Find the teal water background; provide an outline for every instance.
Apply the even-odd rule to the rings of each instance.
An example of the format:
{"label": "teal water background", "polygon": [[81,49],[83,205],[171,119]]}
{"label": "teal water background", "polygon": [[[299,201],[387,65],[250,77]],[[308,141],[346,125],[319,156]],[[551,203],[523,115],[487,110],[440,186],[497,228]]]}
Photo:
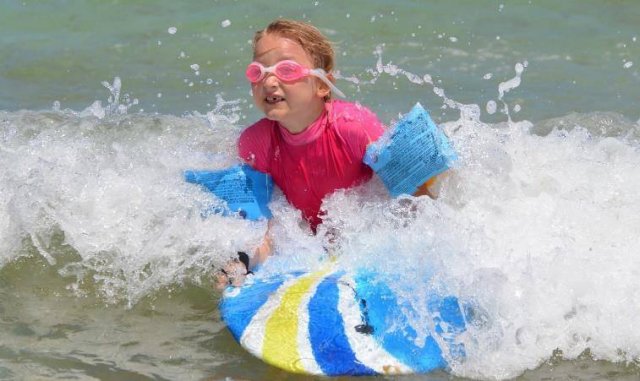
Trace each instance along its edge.
{"label": "teal water background", "polygon": [[[413,266],[429,262],[456,294],[479,301],[494,324],[485,332],[475,332],[467,339],[468,362],[452,366],[451,373],[377,378],[398,380],[501,379],[540,380],[637,380],[640,376],[640,340],[635,321],[640,312],[637,289],[640,216],[640,26],[640,2],[634,0],[500,1],[306,1],[288,2],[238,1],[0,1],[0,379],[166,380],[307,380],[272,368],[245,353],[225,330],[216,310],[220,294],[212,291],[212,266],[258,242],[265,227],[227,219],[199,219],[199,207],[212,201],[181,181],[184,168],[221,168],[233,162],[235,140],[242,128],[258,118],[243,72],[252,55],[250,44],[254,31],[281,16],[312,21],[334,42],[337,51],[338,87],[351,99],[369,106],[387,125],[420,101],[450,135],[461,156],[460,175],[447,184],[438,204],[419,199],[413,225],[401,224],[402,204],[379,196],[373,184],[373,202],[343,193],[330,200],[330,227],[343,229],[344,257],[368,254],[383,268],[407,261]],[[308,234],[281,196],[274,203],[278,249],[285,255],[318,254],[325,242]]]}
{"label": "teal water background", "polygon": [[[302,1],[285,5],[246,1],[133,2],[119,1],[4,1],[0,18],[1,32],[0,108],[5,110],[49,108],[55,99],[65,107],[79,109],[105,96],[99,82],[118,76],[124,81],[124,90],[141,100],[140,107],[148,112],[177,113],[210,110],[217,93],[227,99],[248,98],[242,69],[251,59],[250,40],[254,31],[278,16],[303,18],[319,26],[337,46],[337,66],[344,75],[370,79],[364,70],[374,68],[376,46],[383,44],[383,63],[392,62],[407,71],[420,75],[429,74],[450,97],[460,102],[480,104],[497,97],[497,84],[512,77],[516,62],[529,61],[522,86],[509,95],[509,103],[522,106],[521,118],[535,121],[577,112],[608,111],[618,112],[635,121],[640,117],[637,107],[640,49],[637,22],[640,10],[636,1],[588,1],[488,1],[480,3],[473,1],[379,1],[346,3],[338,1]],[[360,100],[382,113],[397,114],[419,99],[437,106],[429,86],[416,86],[404,79],[383,78],[374,85],[357,86],[339,83],[351,98]],[[167,32],[172,26],[178,29],[174,35]],[[483,79],[490,72],[492,79]]]}

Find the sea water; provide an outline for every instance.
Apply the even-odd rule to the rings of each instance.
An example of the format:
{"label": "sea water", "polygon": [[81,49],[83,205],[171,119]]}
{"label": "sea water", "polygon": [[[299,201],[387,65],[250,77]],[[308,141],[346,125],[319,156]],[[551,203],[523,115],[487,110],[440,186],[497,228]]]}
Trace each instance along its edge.
{"label": "sea water", "polygon": [[273,200],[275,246],[280,260],[310,267],[331,247],[345,267],[367,266],[397,276],[392,289],[414,309],[408,319],[422,341],[429,332],[424,303],[427,292],[456,295],[474,312],[462,337],[467,359],[452,362],[450,372],[396,378],[405,380],[462,379],[597,379],[636,380],[640,375],[640,335],[637,331],[640,234],[640,110],[640,28],[640,5],[633,1],[373,2],[308,1],[285,5],[256,2],[141,2],[3,1],[0,10],[0,379],[290,380],[303,379],[269,367],[244,352],[225,330],[216,308],[220,295],[212,286],[213,270],[236,252],[259,244],[267,223],[213,216],[203,219],[201,211],[218,202],[181,178],[183,169],[218,169],[236,163],[235,142],[242,128],[259,118],[241,69],[251,60],[250,40],[254,31],[280,15],[315,23],[337,46],[338,87],[352,99],[370,107],[387,126],[420,101],[448,134],[460,157],[455,169],[441,184],[438,199],[402,197],[390,200],[378,179],[358,189],[338,192],[325,201],[326,222],[314,236],[279,192]]}

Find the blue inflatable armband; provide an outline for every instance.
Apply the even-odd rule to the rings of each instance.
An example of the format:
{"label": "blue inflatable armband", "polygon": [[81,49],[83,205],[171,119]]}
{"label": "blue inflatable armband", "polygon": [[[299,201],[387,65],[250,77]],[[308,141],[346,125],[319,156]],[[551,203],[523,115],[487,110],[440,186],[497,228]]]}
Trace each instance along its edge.
{"label": "blue inflatable armband", "polygon": [[382,180],[389,192],[394,197],[404,194],[414,194],[420,186],[433,177],[449,169],[457,157],[446,136],[434,123],[425,109],[418,102],[410,112],[397,122],[396,126],[377,141],[368,147],[363,162],[371,167]]}
{"label": "blue inflatable armband", "polygon": [[184,172],[185,180],[190,183],[199,184],[227,203],[228,209],[213,210],[214,213],[221,213],[225,215],[236,213],[250,220],[254,220],[271,217],[271,213],[267,205],[271,198],[273,190],[273,184],[271,176],[256,170],[247,165],[237,165],[227,169],[214,171],[206,171],[188,170]]}

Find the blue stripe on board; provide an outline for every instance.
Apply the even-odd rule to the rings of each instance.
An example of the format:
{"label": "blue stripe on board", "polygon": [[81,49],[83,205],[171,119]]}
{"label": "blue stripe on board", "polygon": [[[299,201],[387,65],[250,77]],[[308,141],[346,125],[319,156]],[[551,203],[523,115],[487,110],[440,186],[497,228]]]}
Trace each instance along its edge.
{"label": "blue stripe on board", "polygon": [[220,302],[220,309],[221,315],[235,339],[239,341],[244,331],[257,311],[265,304],[269,297],[274,292],[284,283],[285,279],[280,277],[276,279],[259,280],[250,285],[245,286],[239,289],[237,295],[231,296],[224,295]]}
{"label": "blue stripe on board", "polygon": [[[428,306],[430,313],[436,313],[440,316],[436,321],[436,333],[456,333],[464,331],[465,327],[464,318],[460,309],[459,303],[457,297],[450,296],[443,298],[436,297],[429,301]],[[445,332],[440,325],[440,321],[447,323],[447,331]]]}
{"label": "blue stripe on board", "polygon": [[428,304],[429,311],[438,317],[434,318],[436,332],[447,342],[449,349],[449,353],[452,358],[457,359],[464,358],[466,354],[463,344],[455,342],[456,337],[465,330],[465,322],[458,299],[452,296],[443,298],[435,297]]}
{"label": "blue stripe on board", "polygon": [[[373,375],[378,373],[358,362],[345,334],[344,322],[338,310],[339,291],[337,282],[343,273],[331,274],[319,284],[315,293],[308,304],[309,316],[309,335],[314,356],[316,361],[324,373],[329,376],[346,375]],[[347,327],[348,330],[354,327]]]}
{"label": "blue stripe on board", "polygon": [[[411,307],[398,305],[398,301],[391,289],[383,282],[376,278],[375,274],[360,271],[356,279],[356,290],[358,297],[366,299],[366,313],[370,325],[374,327],[373,337],[380,343],[385,350],[404,364],[412,368],[417,372],[427,372],[437,369],[445,368],[447,364],[437,343],[431,336],[427,337],[424,346],[420,347],[414,343],[418,333],[411,327],[403,310]],[[392,331],[384,327],[389,327],[389,322],[393,322],[396,328]]]}

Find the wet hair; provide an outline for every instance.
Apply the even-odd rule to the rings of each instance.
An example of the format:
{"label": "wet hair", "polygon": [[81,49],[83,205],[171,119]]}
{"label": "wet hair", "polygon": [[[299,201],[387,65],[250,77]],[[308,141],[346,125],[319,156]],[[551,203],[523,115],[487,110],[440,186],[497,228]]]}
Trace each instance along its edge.
{"label": "wet hair", "polygon": [[[316,68],[322,68],[328,73],[332,72],[334,65],[334,50],[329,40],[314,26],[305,22],[287,19],[276,19],[265,28],[256,32],[253,39],[253,45],[254,51],[259,40],[266,34],[273,34],[297,42],[311,58]],[[332,80],[332,75],[328,77]]]}

